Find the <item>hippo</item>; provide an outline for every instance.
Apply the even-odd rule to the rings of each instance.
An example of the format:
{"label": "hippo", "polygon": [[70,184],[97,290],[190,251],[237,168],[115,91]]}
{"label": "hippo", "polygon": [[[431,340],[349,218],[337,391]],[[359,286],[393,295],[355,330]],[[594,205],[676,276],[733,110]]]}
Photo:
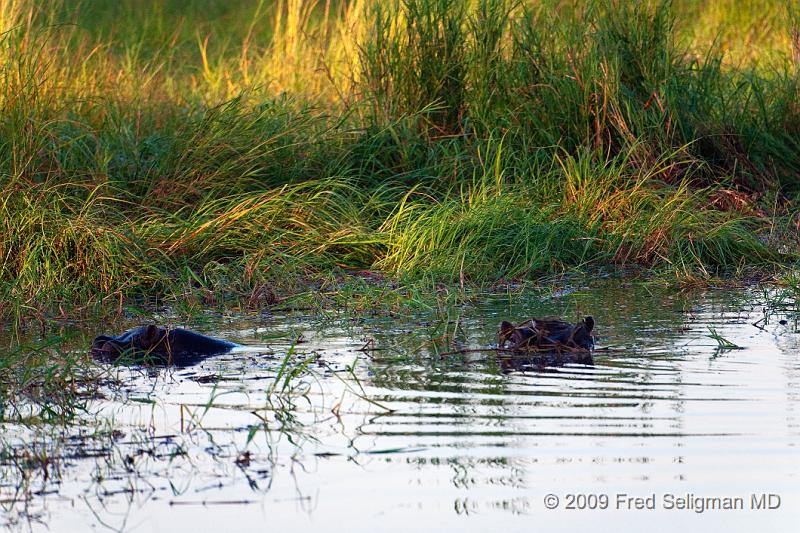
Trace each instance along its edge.
{"label": "hippo", "polygon": [[534,318],[515,326],[507,321],[502,321],[498,335],[498,348],[507,349],[519,354],[525,354],[542,360],[544,364],[553,364],[558,365],[571,363],[586,364],[593,364],[591,352],[595,342],[591,333],[594,327],[594,320],[592,316],[588,316],[576,324],[572,324],[556,318]]}
{"label": "hippo", "polygon": [[128,330],[117,336],[102,335],[95,338],[91,348],[92,355],[105,362],[117,362],[122,358],[125,362],[164,365],[189,366],[198,362],[208,356],[225,353],[238,346],[236,343],[210,337],[188,330],[178,328],[168,329],[154,325],[146,325]]}

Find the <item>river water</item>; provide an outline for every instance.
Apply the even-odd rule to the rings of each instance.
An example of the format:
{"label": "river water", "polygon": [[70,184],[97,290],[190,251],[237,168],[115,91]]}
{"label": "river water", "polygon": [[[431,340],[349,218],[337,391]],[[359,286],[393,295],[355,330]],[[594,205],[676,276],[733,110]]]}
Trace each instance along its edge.
{"label": "river water", "polygon": [[[14,529],[62,531],[247,531],[260,530],[395,531],[421,530],[514,531],[588,529],[774,531],[800,531],[800,337],[793,317],[766,310],[764,290],[683,292],[639,284],[611,287],[607,284],[541,294],[490,294],[467,306],[403,315],[310,315],[208,316],[187,326],[251,346],[183,369],[108,368],[110,382],[90,404],[81,427],[47,432],[7,424],[2,430],[6,448],[49,450],[57,459],[45,475],[23,477],[4,461],[0,496],[5,524]],[[483,351],[441,355],[446,350],[492,346],[499,321],[554,314],[574,318],[589,314],[597,319],[594,366],[538,367]],[[739,347],[722,349],[714,333]]]}

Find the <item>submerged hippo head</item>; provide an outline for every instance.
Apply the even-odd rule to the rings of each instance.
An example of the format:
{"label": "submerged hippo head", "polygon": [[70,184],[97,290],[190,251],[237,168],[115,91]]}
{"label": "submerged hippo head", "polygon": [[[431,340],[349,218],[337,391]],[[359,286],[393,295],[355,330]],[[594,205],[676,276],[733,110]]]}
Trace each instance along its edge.
{"label": "submerged hippo head", "polygon": [[498,337],[498,345],[504,349],[508,344],[512,350],[519,351],[565,347],[576,349],[589,350],[593,347],[594,342],[591,333],[594,327],[594,318],[588,315],[580,322],[576,324],[571,324],[558,319],[549,318],[541,319],[532,319],[523,325],[516,327],[508,321],[502,321]]}
{"label": "submerged hippo head", "polygon": [[104,361],[115,362],[122,357],[128,357],[129,362],[138,363],[145,362],[159,364],[189,365],[198,362],[207,356],[226,352],[238,345],[227,341],[210,337],[180,328],[168,329],[153,325],[135,327],[117,336],[97,336],[92,344],[91,351],[92,355]]}

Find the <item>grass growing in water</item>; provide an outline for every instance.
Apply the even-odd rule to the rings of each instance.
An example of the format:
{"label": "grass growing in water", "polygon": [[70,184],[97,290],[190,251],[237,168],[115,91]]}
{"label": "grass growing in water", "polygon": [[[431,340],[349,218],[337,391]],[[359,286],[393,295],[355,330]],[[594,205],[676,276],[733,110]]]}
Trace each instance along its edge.
{"label": "grass growing in water", "polygon": [[712,339],[717,343],[717,351],[739,349],[743,349],[742,347],[736,344],[719,334],[715,328],[708,326],[709,333],[707,336]]}

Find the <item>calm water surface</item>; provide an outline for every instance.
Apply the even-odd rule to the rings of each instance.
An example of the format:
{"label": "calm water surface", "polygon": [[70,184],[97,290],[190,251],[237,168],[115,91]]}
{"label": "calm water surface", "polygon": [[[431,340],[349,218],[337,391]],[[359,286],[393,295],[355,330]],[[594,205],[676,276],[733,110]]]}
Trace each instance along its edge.
{"label": "calm water surface", "polygon": [[[762,291],[720,291],[686,294],[637,286],[610,289],[602,286],[547,296],[489,295],[478,304],[441,314],[421,312],[416,316],[334,316],[324,319],[302,315],[210,318],[194,328],[261,349],[242,350],[184,369],[110,368],[116,382],[91,404],[83,434],[37,434],[11,425],[1,428],[6,446],[58,448],[61,459],[47,478],[33,478],[30,496],[22,498],[14,469],[4,465],[1,492],[3,521],[13,529],[51,531],[255,531],[259,530],[388,531],[428,530],[514,531],[590,529],[776,531],[800,531],[800,336],[791,317],[764,314]],[[540,368],[498,359],[492,352],[437,356],[451,345],[473,348],[492,345],[499,321],[548,314],[576,317],[591,313],[597,320],[597,350],[593,367]],[[743,498],[744,510],[698,510],[699,498]],[[752,494],[775,493],[781,505],[773,510],[751,510]],[[694,510],[665,510],[670,495],[691,500]],[[719,350],[709,328],[744,349]],[[286,356],[295,378],[275,380]],[[620,494],[642,498],[656,509],[638,509]],[[559,498],[554,511],[544,506],[548,494]],[[566,509],[574,494],[574,504],[595,509]],[[107,436],[91,437],[101,427]]]}

